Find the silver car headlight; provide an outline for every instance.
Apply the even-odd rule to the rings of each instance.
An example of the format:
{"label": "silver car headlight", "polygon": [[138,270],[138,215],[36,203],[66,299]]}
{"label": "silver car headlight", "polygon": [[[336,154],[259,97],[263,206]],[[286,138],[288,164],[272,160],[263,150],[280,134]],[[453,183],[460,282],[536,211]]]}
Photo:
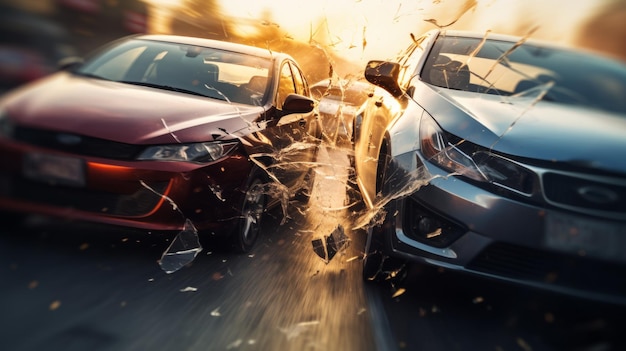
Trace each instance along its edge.
{"label": "silver car headlight", "polygon": [[488,181],[487,177],[478,167],[472,158],[457,147],[449,142],[441,129],[435,121],[430,115],[425,114],[420,125],[420,131],[421,149],[425,158],[446,170],[479,181]]}
{"label": "silver car headlight", "polygon": [[487,149],[462,141],[455,144],[450,142],[433,118],[426,114],[421,122],[420,127],[421,151],[426,159],[451,173],[461,175],[479,182],[487,182],[496,186],[527,196],[532,193],[536,177],[534,172],[511,160],[491,152]]}
{"label": "silver car headlight", "polygon": [[177,144],[150,146],[145,149],[136,159],[140,160],[167,161],[177,161],[203,163],[216,161],[228,155],[229,152],[234,149],[238,142],[234,141],[225,142],[219,141],[214,142],[209,142],[182,144]]}

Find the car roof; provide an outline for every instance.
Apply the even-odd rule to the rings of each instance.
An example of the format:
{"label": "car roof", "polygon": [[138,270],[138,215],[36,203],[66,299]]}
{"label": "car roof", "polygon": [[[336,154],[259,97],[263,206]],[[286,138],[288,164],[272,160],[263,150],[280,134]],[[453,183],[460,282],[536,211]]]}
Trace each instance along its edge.
{"label": "car roof", "polygon": [[168,42],[189,45],[201,46],[204,47],[217,48],[228,51],[241,53],[253,56],[271,59],[288,58],[292,60],[294,59],[289,55],[281,52],[277,52],[253,46],[225,41],[204,38],[173,35],[149,34],[132,36],[135,39]]}

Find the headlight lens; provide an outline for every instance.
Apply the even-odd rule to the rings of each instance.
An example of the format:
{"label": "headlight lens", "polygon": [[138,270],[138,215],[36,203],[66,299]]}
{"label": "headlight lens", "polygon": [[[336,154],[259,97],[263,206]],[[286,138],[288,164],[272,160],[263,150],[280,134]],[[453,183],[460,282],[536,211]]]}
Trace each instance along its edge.
{"label": "headlight lens", "polygon": [[223,142],[209,142],[184,144],[161,145],[148,147],[136,158],[139,160],[174,161],[181,161],[202,163],[207,162],[212,162],[220,159],[226,156],[238,143],[237,141]]}
{"label": "headlight lens", "polygon": [[422,152],[426,159],[451,172],[479,181],[488,181],[487,177],[478,167],[472,158],[459,149],[456,145],[451,144],[447,139],[441,129],[435,121],[430,115],[425,114],[420,125],[420,135]]}
{"label": "headlight lens", "polygon": [[430,161],[450,172],[467,177],[476,181],[490,183],[502,188],[527,196],[531,194],[535,178],[534,172],[512,161],[478,146],[462,141],[455,144],[451,143],[431,116],[425,115],[421,122],[420,129],[421,146],[423,155]]}

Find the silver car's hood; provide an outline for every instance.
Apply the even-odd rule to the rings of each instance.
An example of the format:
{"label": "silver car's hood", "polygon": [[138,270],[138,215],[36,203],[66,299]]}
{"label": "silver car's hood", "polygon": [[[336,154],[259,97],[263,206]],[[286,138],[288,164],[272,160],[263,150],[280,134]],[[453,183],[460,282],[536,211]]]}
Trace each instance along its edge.
{"label": "silver car's hood", "polygon": [[438,94],[431,89],[432,94],[427,93],[423,104],[427,111],[434,117],[444,130],[473,143],[505,154],[546,161],[561,162],[584,167],[592,167],[614,172],[626,173],[626,116],[569,105],[559,104],[546,101],[537,101],[531,97],[506,97],[468,92],[441,89]]}
{"label": "silver car's hood", "polygon": [[133,144],[148,144],[209,141],[215,138],[231,139],[250,133],[247,128],[256,124],[251,123],[265,111],[263,107],[232,104],[225,101],[158,89],[76,76],[66,73],[60,73],[7,95],[2,105],[8,115],[18,124],[31,127],[84,135],[109,140]]}

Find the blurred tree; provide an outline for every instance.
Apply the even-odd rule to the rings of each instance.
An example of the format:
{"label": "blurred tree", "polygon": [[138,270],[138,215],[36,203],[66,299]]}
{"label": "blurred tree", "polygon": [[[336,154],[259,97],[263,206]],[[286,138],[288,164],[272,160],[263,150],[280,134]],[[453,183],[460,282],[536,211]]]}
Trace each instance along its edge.
{"label": "blurred tree", "polygon": [[183,0],[180,10],[172,21],[172,34],[202,37],[214,39],[228,39],[229,28],[229,21],[225,20],[221,8],[216,0]]}
{"label": "blurred tree", "polygon": [[600,51],[622,60],[626,62],[626,3],[622,0],[614,0],[602,8],[585,23],[581,27],[578,33],[578,37],[577,44],[590,49]]}

